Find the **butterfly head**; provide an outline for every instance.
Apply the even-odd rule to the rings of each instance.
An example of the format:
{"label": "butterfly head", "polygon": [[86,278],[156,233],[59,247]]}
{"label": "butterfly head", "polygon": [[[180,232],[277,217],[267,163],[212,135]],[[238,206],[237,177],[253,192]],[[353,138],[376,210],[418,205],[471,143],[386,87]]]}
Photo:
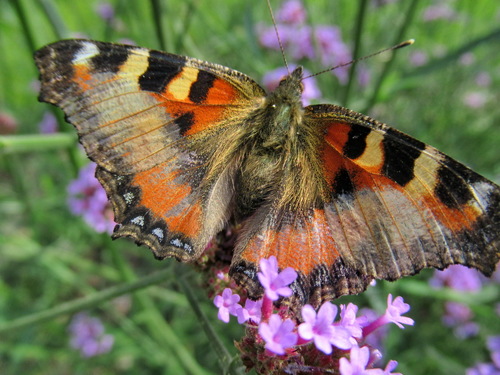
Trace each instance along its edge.
{"label": "butterfly head", "polygon": [[282,100],[283,101],[293,103],[300,102],[304,87],[302,82],[303,78],[303,68],[300,66],[295,69],[288,75],[281,80],[278,86],[274,92],[274,96]]}
{"label": "butterfly head", "polygon": [[267,118],[262,124],[271,124],[270,129],[266,126],[271,133],[275,141],[282,142],[279,138],[287,137],[287,133],[292,130],[296,124],[300,123],[303,115],[302,97],[303,87],[302,81],[303,73],[302,67],[298,67],[290,74],[281,80],[278,86],[266,99],[266,104],[262,109],[262,116]]}

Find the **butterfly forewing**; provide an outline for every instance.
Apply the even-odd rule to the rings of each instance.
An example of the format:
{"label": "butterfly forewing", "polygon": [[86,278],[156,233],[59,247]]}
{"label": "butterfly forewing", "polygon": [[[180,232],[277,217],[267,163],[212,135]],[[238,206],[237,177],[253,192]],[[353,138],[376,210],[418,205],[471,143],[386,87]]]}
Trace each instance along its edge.
{"label": "butterfly forewing", "polygon": [[97,176],[106,189],[115,211],[115,221],[121,224],[115,229],[115,236],[129,236],[153,249],[157,257],[174,256],[183,260],[196,259],[212,236],[220,230],[229,217],[234,192],[231,186],[235,169],[234,162],[239,143],[237,128],[255,105],[252,101],[263,95],[263,91],[249,78],[240,73],[198,60],[137,47],[82,40],[68,40],[49,45],[37,52],[35,58],[41,73],[42,86],[40,99],[59,106],[65,113],[67,120],[77,128],[81,142],[90,158],[98,164]]}

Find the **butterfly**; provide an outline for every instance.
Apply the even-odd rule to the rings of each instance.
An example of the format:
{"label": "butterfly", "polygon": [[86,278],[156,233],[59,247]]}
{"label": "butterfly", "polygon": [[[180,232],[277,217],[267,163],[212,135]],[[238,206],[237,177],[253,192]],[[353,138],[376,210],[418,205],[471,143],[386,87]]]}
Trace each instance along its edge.
{"label": "butterfly", "polygon": [[171,257],[189,263],[200,257],[209,241],[231,221],[240,224],[229,274],[255,298],[262,292],[257,276],[260,259],[276,256],[280,270],[291,266],[299,275],[292,287],[296,301],[317,303],[344,295],[362,292],[373,279],[394,280],[417,273],[425,267],[444,268],[452,264],[463,264],[489,275],[494,271],[500,253],[500,187],[432,147],[367,116],[336,105],[324,104],[303,107],[301,100],[303,71],[299,66],[282,80],[274,92],[268,93],[251,78],[230,68],[196,59],[138,47],[85,40],[63,40],[44,47],[35,53],[41,84],[40,101],[51,103],[62,109],[68,122],[74,125],[88,157],[97,164],[96,176],[104,187],[112,204],[117,224],[112,237],[130,237],[139,244],[148,246],[159,259]]}

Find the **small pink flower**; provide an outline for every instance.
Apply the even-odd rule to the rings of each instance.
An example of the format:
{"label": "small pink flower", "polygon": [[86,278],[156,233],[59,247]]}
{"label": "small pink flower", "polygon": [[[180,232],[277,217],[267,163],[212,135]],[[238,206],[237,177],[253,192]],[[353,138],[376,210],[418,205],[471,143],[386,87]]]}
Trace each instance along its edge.
{"label": "small pink flower", "polygon": [[366,346],[359,348],[358,346],[354,346],[350,352],[350,360],[344,357],[340,358],[339,365],[340,375],[384,375],[384,371],[380,369],[366,369],[369,363],[370,357],[370,349]]}
{"label": "small pink flower", "polygon": [[326,354],[330,354],[332,351],[332,346],[330,341],[333,337],[334,330],[332,325],[336,312],[336,308],[337,307],[328,302],[322,305],[317,314],[313,307],[310,305],[303,306],[302,311],[302,315],[304,322],[298,328],[299,336],[306,340],[314,340],[315,347]]}
{"label": "small pink flower", "polygon": [[447,4],[435,4],[437,5],[432,5],[426,8],[423,15],[423,19],[428,22],[438,20],[450,20],[456,17],[456,12]]}
{"label": "small pink flower", "polygon": [[298,277],[296,271],[289,267],[280,272],[278,270],[277,260],[275,256],[272,256],[268,259],[261,259],[259,263],[261,271],[257,275],[261,284],[264,288],[266,296],[271,300],[274,301],[278,300],[280,296],[287,297],[291,296],[293,292],[288,286]]}
{"label": "small pink flower", "polygon": [[483,107],[486,104],[488,100],[487,95],[481,92],[468,92],[463,98],[463,103],[467,106],[475,109]]}
{"label": "small pink flower", "polygon": [[259,326],[259,335],[266,341],[265,348],[270,351],[276,354],[281,355],[285,354],[285,349],[292,347],[297,343],[298,337],[293,331],[295,327],[295,323],[289,319],[283,321],[279,315],[275,314],[270,316],[269,323],[262,322]]}
{"label": "small pink flower", "polygon": [[113,219],[113,213],[105,191],[95,176],[96,163],[90,163],[81,169],[77,179],[73,180],[67,187],[68,195],[68,204],[71,211],[74,215],[81,215],[87,223],[98,232],[106,232],[111,233],[116,224]]}
{"label": "small pink flower", "polygon": [[387,308],[384,314],[374,321],[370,323],[363,328],[363,336],[367,336],[375,330],[380,327],[386,324],[392,323],[396,324],[399,328],[403,329],[404,328],[403,324],[410,325],[414,325],[414,320],[408,317],[401,316],[410,310],[409,304],[405,303],[402,297],[396,297],[393,302],[392,294],[389,294],[387,300]]}
{"label": "small pink flower", "polygon": [[293,25],[298,25],[304,23],[307,15],[306,11],[301,1],[297,0],[289,0],[282,4],[282,5],[277,12],[276,17],[278,23],[285,23]]}
{"label": "small pink flower", "polygon": [[387,320],[395,324],[400,328],[404,328],[403,324],[410,325],[414,325],[414,320],[408,317],[401,316],[410,310],[410,305],[404,302],[403,298],[399,296],[393,300],[392,294],[388,294],[387,303],[388,306],[384,315]]}
{"label": "small pink flower", "polygon": [[247,299],[245,302],[245,306],[237,308],[236,315],[238,319],[238,323],[241,324],[249,320],[250,320],[258,324],[261,320],[262,316],[262,310],[261,312],[263,300],[261,299],[254,301]]}
{"label": "small pink flower", "polygon": [[419,50],[415,50],[410,53],[409,60],[410,64],[416,67],[424,65],[428,62],[428,56],[426,52]]}
{"label": "small pink flower", "polygon": [[362,338],[362,325],[366,323],[366,318],[364,317],[357,318],[356,316],[358,311],[358,306],[350,303],[346,306],[341,304],[341,314],[340,312],[341,319],[339,325],[347,329],[350,333],[352,337],[358,338]]}
{"label": "small pink flower", "polygon": [[236,315],[236,310],[237,312],[238,307],[242,307],[238,303],[240,299],[240,296],[236,294],[233,294],[231,289],[225,288],[222,295],[217,295],[214,299],[214,305],[219,308],[218,316],[219,320],[224,321],[222,322],[228,323],[230,319],[230,315]]}

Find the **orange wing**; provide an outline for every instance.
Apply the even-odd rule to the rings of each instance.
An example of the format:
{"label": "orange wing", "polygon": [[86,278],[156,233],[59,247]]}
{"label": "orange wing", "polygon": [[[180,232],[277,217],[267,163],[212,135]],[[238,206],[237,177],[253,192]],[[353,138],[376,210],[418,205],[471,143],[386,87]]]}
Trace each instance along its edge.
{"label": "orange wing", "polygon": [[76,127],[81,142],[90,158],[98,164],[97,176],[105,188],[114,207],[115,221],[120,223],[115,230],[114,237],[129,236],[139,243],[151,247],[158,258],[172,256],[185,261],[196,259],[203,250],[206,244],[223,226],[230,214],[233,196],[232,181],[236,166],[234,162],[239,143],[238,125],[248,114],[264,92],[255,82],[241,73],[198,60],[143,48],[84,40],[66,40],[46,46],[36,53],[35,59],[41,74],[41,88],[40,100],[55,104],[63,110],[68,121]]}
{"label": "orange wing", "polygon": [[231,272],[236,279],[248,286],[251,294],[258,295],[260,291],[256,277],[258,260],[273,255],[277,257],[280,268],[292,267],[299,272],[299,278],[293,286],[298,303],[310,302],[318,304],[323,300],[363,291],[372,279],[396,280],[401,277],[414,274],[426,267],[444,268],[451,264],[461,264],[478,269],[488,276],[493,272],[500,255],[500,187],[431,147],[368,117],[337,106],[319,105],[307,107],[304,121],[314,121],[325,135],[321,156],[323,167],[323,177],[330,187],[330,195],[315,207],[297,212],[288,211],[271,204],[261,208],[245,222]]}

